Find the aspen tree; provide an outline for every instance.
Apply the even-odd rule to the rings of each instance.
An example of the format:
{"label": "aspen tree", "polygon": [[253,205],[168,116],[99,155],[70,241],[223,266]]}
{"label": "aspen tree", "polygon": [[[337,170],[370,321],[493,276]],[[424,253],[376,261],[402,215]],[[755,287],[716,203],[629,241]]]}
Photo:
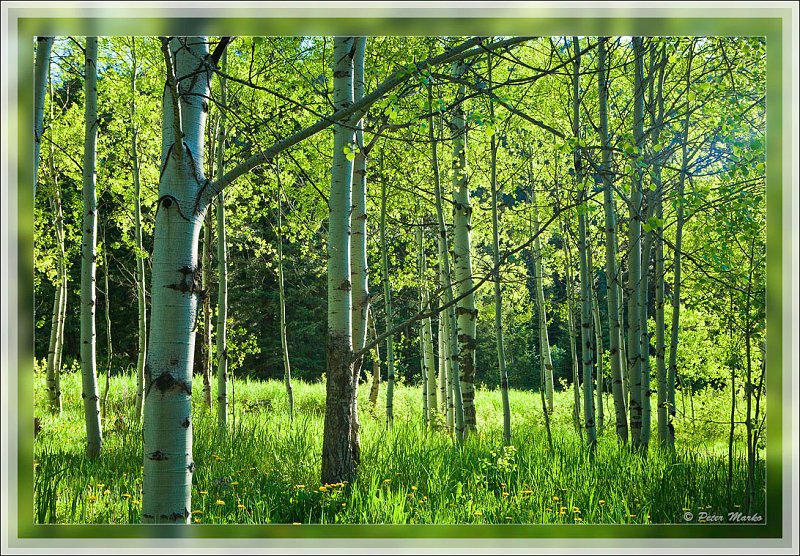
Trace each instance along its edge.
{"label": "aspen tree", "polygon": [[54,40],[54,37],[37,37],[34,74],[34,165],[33,188],[34,200],[36,196],[40,151],[43,132],[43,123],[45,99],[48,85],[48,80],[50,61],[50,54]]}
{"label": "aspen tree", "polygon": [[[326,408],[323,438],[322,483],[334,483],[354,480],[359,456],[353,450],[359,439],[352,439],[353,400],[356,386],[353,379],[352,304],[350,230],[350,214],[352,203],[353,163],[346,155],[345,149],[353,150],[355,137],[352,127],[335,122],[333,160],[329,206],[328,255],[328,336],[327,355]],[[353,58],[356,50],[354,37],[334,37],[334,65],[334,108],[339,111],[353,104]]]}
{"label": "aspen tree", "polygon": [[626,398],[623,381],[623,372],[626,362],[622,355],[622,332],[620,315],[621,307],[620,288],[621,278],[617,262],[617,244],[611,164],[611,151],[608,126],[608,75],[606,71],[606,47],[607,37],[600,37],[598,47],[598,85],[601,155],[602,160],[600,174],[603,182],[604,194],[605,238],[605,272],[607,280],[607,306],[609,325],[609,354],[612,377],[612,388],[615,410],[617,436],[620,442],[627,443],[628,437]]}
{"label": "aspen tree", "polygon": [[98,125],[97,110],[97,37],[87,37],[85,49],[85,132],[83,166],[83,209],[82,232],[81,277],[81,349],[82,391],[87,437],[87,456],[91,458],[99,458],[102,448],[102,438],[96,364],[96,324],[95,319],[96,303],[97,213],[96,177],[96,145]]}
{"label": "aspen tree", "polygon": [[[218,436],[222,437],[227,433],[228,399],[227,391],[228,381],[227,320],[227,235],[224,191],[220,191],[215,200],[217,233],[216,237],[218,277],[217,320],[216,331],[217,377],[217,418]],[[216,141],[216,164],[215,175],[220,176],[225,172],[224,155],[226,136],[226,115],[224,108],[220,113]],[[225,75],[220,76],[220,103],[222,107],[227,107],[227,81]],[[221,71],[226,71],[227,65],[227,51],[223,51],[220,60]],[[282,276],[279,287],[283,288]]]}
{"label": "aspen tree", "polygon": [[[470,233],[472,214],[472,208],[470,204],[469,184],[466,153],[467,141],[463,102],[465,97],[465,87],[462,83],[458,89],[451,124],[451,133],[453,141],[452,168],[454,219],[453,225],[454,233],[453,254],[458,300],[456,307],[460,378],[464,411],[464,432],[468,433],[477,427],[474,399],[474,388],[476,353],[476,330],[477,312],[474,301],[471,243]],[[466,70],[466,64],[459,62],[453,67],[453,75],[460,78]]]}

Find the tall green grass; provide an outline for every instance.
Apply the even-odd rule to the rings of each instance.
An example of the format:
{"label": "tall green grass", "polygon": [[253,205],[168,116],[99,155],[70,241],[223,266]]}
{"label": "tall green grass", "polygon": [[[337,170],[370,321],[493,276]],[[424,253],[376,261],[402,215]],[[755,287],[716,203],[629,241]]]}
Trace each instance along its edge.
{"label": "tall green grass", "polygon": [[[358,480],[353,485],[321,485],[319,480],[325,390],[323,384],[294,382],[295,418],[291,424],[283,383],[236,380],[232,389],[231,435],[226,443],[217,440],[215,414],[204,406],[200,384],[194,390],[194,456],[196,465],[192,501],[195,523],[681,523],[686,511],[724,514],[741,509],[744,500],[746,469],[741,434],[738,430],[732,487],[727,489],[727,427],[713,422],[724,423],[729,407],[725,392],[695,394],[695,421],[679,417],[676,454],[664,453],[652,446],[646,459],[617,444],[612,421],[600,432],[594,457],[582,445],[572,425],[570,391],[556,393],[556,412],[552,415],[553,449],[548,446],[538,393],[511,391],[513,446],[502,444],[502,414],[499,391],[477,389],[478,432],[459,449],[443,429],[425,432],[422,425],[422,390],[400,384],[395,389],[393,428],[387,431],[382,395],[376,409],[369,408],[367,384],[359,390],[362,459]],[[63,375],[64,414],[56,419],[47,413],[44,376],[35,374],[35,411],[43,426],[35,442],[34,480],[35,520],[39,523],[139,523],[141,508],[142,468],[141,427],[133,417],[134,381],[130,375],[113,377],[105,422],[103,456],[95,462],[86,458],[78,373]],[[756,511],[764,515],[763,460],[758,466]]]}

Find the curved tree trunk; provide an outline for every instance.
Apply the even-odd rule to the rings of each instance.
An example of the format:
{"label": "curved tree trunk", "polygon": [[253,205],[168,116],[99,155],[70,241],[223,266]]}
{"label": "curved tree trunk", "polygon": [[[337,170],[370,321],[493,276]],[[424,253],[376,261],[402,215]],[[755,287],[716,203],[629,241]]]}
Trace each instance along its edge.
{"label": "curved tree trunk", "polygon": [[[323,439],[322,460],[322,483],[352,482],[357,473],[358,455],[354,450],[359,438],[351,438],[353,431],[353,411],[356,386],[353,379],[352,302],[350,262],[350,214],[352,203],[352,188],[353,166],[345,154],[345,147],[352,151],[354,147],[354,134],[350,126],[337,122],[334,126],[333,165],[331,175],[328,251],[328,323],[326,405]],[[337,111],[353,104],[353,59],[355,48],[354,37],[335,37],[334,42],[334,104]]]}
{"label": "curved tree trunk", "polygon": [[[379,343],[377,343],[374,348],[374,352],[372,357],[373,367],[373,374],[369,397],[371,407],[376,408],[381,379],[380,371],[381,363],[379,349]],[[374,314],[374,309],[370,305],[368,316],[368,324],[372,334],[372,338],[376,338],[377,336]]]}
{"label": "curved tree trunk", "polygon": [[99,458],[102,448],[102,437],[96,367],[96,324],[95,320],[96,302],[97,206],[95,161],[96,163],[96,144],[98,124],[97,115],[97,37],[87,37],[85,52],[85,134],[83,165],[83,208],[81,276],[81,344],[82,393],[87,435],[87,456],[91,458]]}

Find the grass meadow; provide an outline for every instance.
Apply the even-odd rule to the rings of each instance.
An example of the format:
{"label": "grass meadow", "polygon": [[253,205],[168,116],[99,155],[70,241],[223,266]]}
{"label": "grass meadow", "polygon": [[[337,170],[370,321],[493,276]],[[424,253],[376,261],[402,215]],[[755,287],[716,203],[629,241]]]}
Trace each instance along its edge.
{"label": "grass meadow", "polygon": [[[357,481],[351,485],[322,485],[319,481],[325,384],[294,381],[295,419],[290,421],[283,382],[233,379],[229,439],[221,443],[216,437],[216,416],[202,402],[202,378],[194,377],[194,459],[196,464],[192,497],[192,522],[210,524],[236,523],[485,524],[684,523],[684,512],[721,514],[741,509],[744,502],[746,467],[742,424],[736,429],[732,484],[728,486],[728,445],[731,391],[711,389],[677,397],[676,453],[658,451],[654,410],[651,448],[646,459],[617,444],[613,424],[613,405],[607,397],[605,426],[600,432],[595,456],[589,455],[574,427],[571,414],[573,394],[568,390],[557,391],[552,421],[553,449],[549,449],[538,392],[511,390],[513,445],[503,447],[500,391],[480,389],[475,392],[479,431],[459,449],[437,420],[426,435],[422,417],[422,388],[400,384],[395,387],[394,426],[387,431],[384,409],[384,384],[376,409],[368,406],[369,383],[360,385],[361,464]],[[133,413],[135,381],[131,373],[112,377],[105,420],[103,454],[96,462],[86,458],[80,375],[76,371],[62,374],[63,412],[59,419],[48,414],[44,373],[35,372],[35,413],[42,425],[34,444],[34,518],[37,523],[81,524],[96,523],[139,523],[141,511],[142,459],[141,427]],[[758,460],[756,511],[764,515],[764,461]]]}

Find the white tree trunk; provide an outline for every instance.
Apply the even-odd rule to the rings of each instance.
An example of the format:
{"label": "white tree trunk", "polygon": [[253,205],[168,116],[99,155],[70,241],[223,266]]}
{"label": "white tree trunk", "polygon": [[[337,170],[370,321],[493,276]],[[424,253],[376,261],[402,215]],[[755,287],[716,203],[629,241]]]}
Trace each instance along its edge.
{"label": "white tree trunk", "polygon": [[[350,126],[337,122],[334,126],[334,148],[329,207],[328,270],[328,325],[326,407],[323,438],[322,461],[322,483],[333,483],[353,480],[357,471],[359,453],[353,451],[358,444],[358,438],[352,438],[353,411],[356,388],[353,378],[352,305],[352,293],[350,265],[350,214],[352,203],[352,181],[353,165],[345,154],[345,149],[354,150],[354,134]],[[334,108],[339,111],[353,104],[353,59],[355,48],[354,37],[335,37],[334,42]]]}
{"label": "white tree trunk", "polygon": [[620,442],[627,443],[628,435],[626,396],[623,381],[623,370],[627,364],[622,353],[622,334],[620,314],[620,275],[617,263],[617,250],[616,221],[614,209],[611,168],[611,153],[609,141],[607,96],[608,90],[608,79],[606,71],[606,37],[601,37],[598,48],[598,79],[600,134],[602,158],[601,174],[604,188],[605,240],[605,269],[607,288],[607,308],[609,324],[609,351],[612,379],[612,393],[614,399],[617,435]]}
{"label": "white tree trunk", "polygon": [[[227,247],[225,201],[224,192],[220,192],[216,199],[217,251],[218,277],[217,319],[216,336],[217,371],[217,417],[218,437],[227,434],[228,428],[228,397],[227,393],[228,379],[227,328]],[[224,152],[226,136],[225,119],[225,112],[221,110],[218,131],[216,142],[216,176],[224,175]],[[220,76],[220,102],[222,106],[227,106],[226,77]],[[227,52],[223,52],[220,64],[223,71],[227,70]],[[281,289],[283,285],[281,280]]]}
{"label": "white tree trunk", "polygon": [[[580,201],[578,214],[579,226],[579,253],[581,317],[581,352],[582,360],[584,420],[589,448],[594,451],[596,444],[596,425],[594,416],[593,371],[594,348],[591,334],[592,298],[591,270],[589,260],[588,246],[587,215],[588,206],[586,186],[583,182],[583,176],[580,146],[576,145],[574,153],[574,175]],[[573,36],[575,55],[573,66],[573,135],[576,141],[580,141],[580,49],[578,36]]]}
{"label": "white tree trunk", "polygon": [[[426,421],[430,422],[433,418],[433,414],[437,409],[437,379],[434,361],[434,355],[432,333],[432,324],[429,316],[420,321],[420,331],[422,379],[425,385],[425,399]],[[420,218],[417,230],[417,239],[419,251],[418,256],[418,269],[420,280],[420,312],[426,312],[430,310],[429,303],[429,294],[426,282],[426,260],[424,248],[424,218]]]}
{"label": "white tree trunk", "polygon": [[[466,130],[463,105],[465,94],[465,85],[459,85],[451,126],[453,141],[453,150],[452,159],[454,198],[454,261],[458,300],[456,308],[458,326],[457,333],[459,349],[459,365],[464,415],[465,434],[476,429],[477,425],[474,403],[474,393],[476,333],[477,312],[474,299],[471,248],[471,239],[470,235],[472,209],[470,205],[468,175],[466,156]],[[462,63],[458,63],[453,70],[454,76],[461,77],[467,67]]]}
{"label": "white tree trunk", "polygon": [[[641,445],[643,402],[642,404],[643,388],[641,357],[641,310],[639,304],[642,298],[638,295],[641,276],[641,241],[642,237],[641,212],[643,197],[641,183],[642,169],[635,159],[630,201],[628,243],[628,336],[627,349],[630,391],[630,425],[632,442],[635,448]],[[641,156],[644,139],[643,122],[644,122],[643,59],[642,37],[633,37],[635,58],[634,93],[634,136],[636,143],[636,157]]]}
{"label": "white tree trunk", "polygon": [[50,62],[50,54],[54,39],[53,37],[37,37],[37,42],[35,62],[34,85],[34,162],[33,191],[35,200],[37,188],[39,160],[41,143],[43,132],[43,122],[44,108]]}
{"label": "white tree trunk", "polygon": [[81,284],[81,348],[82,392],[87,435],[87,456],[91,458],[99,458],[102,448],[102,437],[96,369],[96,331],[95,327],[96,297],[96,265],[97,221],[96,176],[95,166],[97,130],[98,126],[97,111],[97,37],[87,37],[85,52],[85,134],[83,165],[83,208]]}
{"label": "white tree trunk", "polygon": [[194,465],[192,457],[192,411],[191,398],[196,319],[201,288],[197,257],[199,238],[207,205],[196,202],[206,181],[203,174],[204,136],[211,76],[208,57],[206,37],[181,37],[162,42],[168,69],[164,100],[162,131],[162,167],[154,235],[151,302],[151,325],[145,377],[143,502],[142,521],[146,523],[188,523],[191,513],[191,488]]}
{"label": "white tree trunk", "polygon": [[136,278],[138,321],[138,350],[136,372],[136,391],[135,408],[137,421],[141,419],[143,407],[144,393],[144,369],[147,351],[147,325],[145,264],[146,254],[143,248],[142,231],[141,196],[140,175],[138,153],[138,127],[136,123],[136,99],[137,93],[136,84],[137,62],[135,44],[136,46],[136,37],[132,37],[131,118],[131,156],[134,192],[135,232],[136,256]]}

